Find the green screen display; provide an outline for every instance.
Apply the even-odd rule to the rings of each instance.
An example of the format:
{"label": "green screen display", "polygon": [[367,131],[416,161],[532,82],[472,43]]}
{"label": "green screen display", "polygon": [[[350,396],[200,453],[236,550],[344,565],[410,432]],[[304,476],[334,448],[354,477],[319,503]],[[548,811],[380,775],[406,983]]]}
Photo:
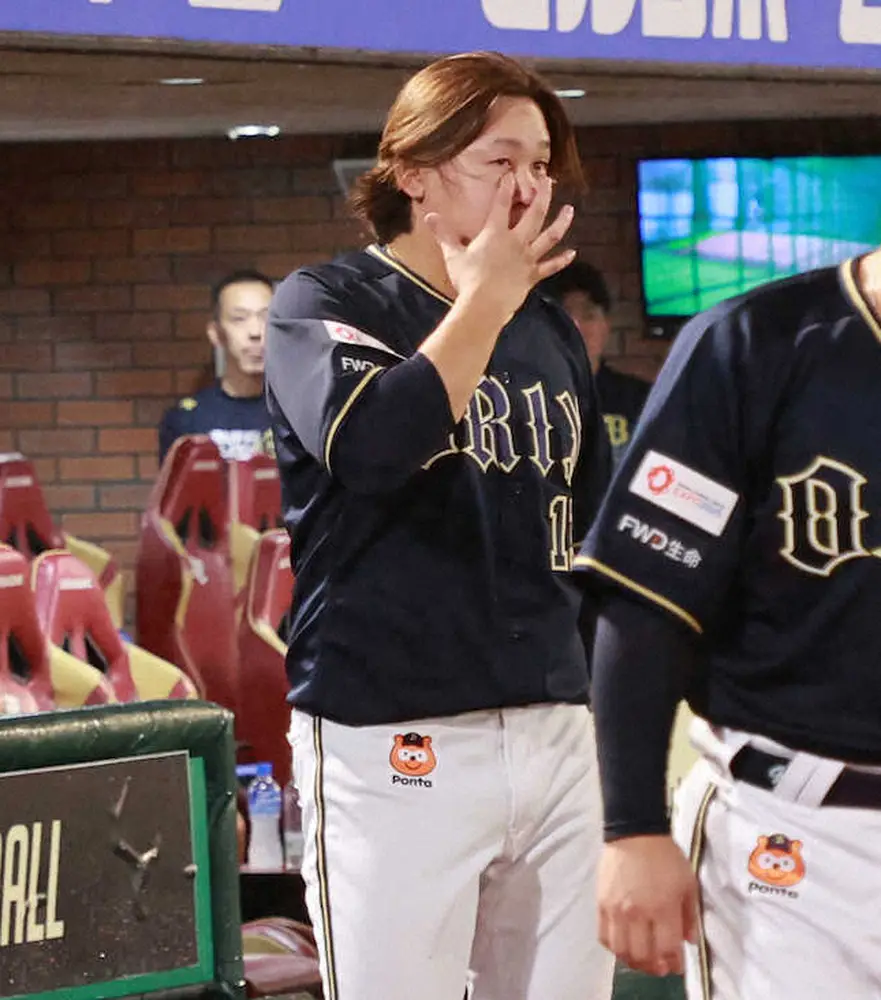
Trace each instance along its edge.
{"label": "green screen display", "polygon": [[769,159],[735,158],[652,160],[639,163],[638,185],[644,295],[648,316],[690,316],[764,282],[833,264],[881,245],[881,199],[877,196],[881,177],[881,157],[816,157]]}

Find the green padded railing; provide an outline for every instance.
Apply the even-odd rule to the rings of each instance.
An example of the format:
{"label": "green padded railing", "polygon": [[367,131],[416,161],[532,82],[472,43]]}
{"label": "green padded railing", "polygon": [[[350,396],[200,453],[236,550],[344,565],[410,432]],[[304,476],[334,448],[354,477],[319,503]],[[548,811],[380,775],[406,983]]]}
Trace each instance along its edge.
{"label": "green padded railing", "polygon": [[[102,997],[147,996],[154,1000],[213,997],[241,1000],[244,995],[236,834],[235,753],[232,713],[209,703],[171,700],[107,706],[0,718],[0,789],[4,804],[0,814],[0,863],[6,868],[0,886],[0,952],[0,998],[27,996],[47,1000],[97,1000]],[[183,970],[162,955],[142,963],[151,973],[83,981],[60,929],[66,924],[68,939],[76,936],[86,960],[93,964],[104,956],[92,954],[82,923],[135,943],[131,955],[137,950],[139,928],[162,927],[175,945],[175,915],[162,908],[162,885],[172,885],[188,908],[189,953],[198,956]],[[70,986],[23,992],[4,980],[17,946],[21,954],[55,960],[59,968],[69,961],[73,978]],[[59,922],[65,886],[58,870],[73,884],[85,868],[96,869],[99,875],[68,897],[66,919]],[[137,799],[115,813],[104,789],[142,789]],[[110,893],[106,885],[115,885],[121,900],[113,912],[101,913]],[[97,831],[91,844],[74,834],[91,826]],[[118,837],[113,824],[124,812],[129,824]],[[99,789],[93,801],[77,792],[79,787]],[[151,868],[147,847],[152,837],[157,861]],[[192,860],[170,870],[170,857]],[[154,880],[144,885],[148,866]]]}

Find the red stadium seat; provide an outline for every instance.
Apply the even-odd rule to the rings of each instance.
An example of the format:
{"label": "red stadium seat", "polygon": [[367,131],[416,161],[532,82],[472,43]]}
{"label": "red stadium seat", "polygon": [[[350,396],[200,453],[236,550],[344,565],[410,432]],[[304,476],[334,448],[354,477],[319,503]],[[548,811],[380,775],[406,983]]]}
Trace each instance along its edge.
{"label": "red stadium seat", "polygon": [[246,586],[244,608],[239,627],[240,684],[237,734],[244,744],[243,754],[253,761],[271,761],[275,779],[284,786],[291,774],[291,751],[287,739],[291,708],[285,700],[288,689],[284,665],[286,645],[279,636],[279,627],[289,611],[294,581],[290,564],[290,541],[285,531],[274,530],[262,534],[255,549]]}
{"label": "red stadium seat", "polygon": [[44,636],[40,632],[34,612],[33,600],[28,581],[29,568],[25,557],[19,552],[5,545],[0,545],[0,715],[23,714],[54,708],[49,660]]}
{"label": "red stadium seat", "polygon": [[281,511],[281,499],[278,468],[274,458],[263,454],[258,454],[246,461],[233,461],[228,464],[229,486],[229,536],[235,584],[237,593],[244,587],[254,548],[261,534],[269,530],[283,527]]}
{"label": "red stadium seat", "polygon": [[16,549],[30,559],[49,549],[67,548],[89,565],[105,592],[114,623],[117,628],[122,627],[124,598],[123,577],[116,563],[107,551],[98,546],[63,532],[55,525],[45,503],[44,496],[31,463],[19,453],[0,454],[0,541]]}
{"label": "red stadium seat", "polygon": [[23,554],[30,560],[45,550],[65,547],[63,534],[54,524],[45,503],[42,491],[31,463],[19,453],[0,454],[0,540]]}
{"label": "red stadium seat", "polygon": [[41,629],[54,646],[99,670],[111,683],[119,702],[167,698],[192,698],[198,696],[194,685],[176,667],[123,641],[111,618],[103,593],[90,569],[69,552],[56,550],[43,553],[34,560],[32,567],[32,585],[37,616]]}
{"label": "red stadium seat", "polygon": [[116,700],[112,686],[98,671],[60,650],[54,651],[41,628],[29,579],[31,567],[21,552],[0,544],[0,698],[4,702],[3,714],[11,714],[18,704],[18,713],[102,704]]}
{"label": "red stadium seat", "polygon": [[235,712],[237,707],[237,674],[238,666],[233,585],[228,538],[227,470],[216,446],[206,435],[179,438],[166,456],[143,515],[135,570],[137,639],[139,646],[176,665],[194,682],[201,696]]}
{"label": "red stadium seat", "polygon": [[312,927],[284,917],[266,917],[243,924],[242,928],[244,971],[248,997],[267,997],[293,994],[321,998],[322,994],[317,946]]}

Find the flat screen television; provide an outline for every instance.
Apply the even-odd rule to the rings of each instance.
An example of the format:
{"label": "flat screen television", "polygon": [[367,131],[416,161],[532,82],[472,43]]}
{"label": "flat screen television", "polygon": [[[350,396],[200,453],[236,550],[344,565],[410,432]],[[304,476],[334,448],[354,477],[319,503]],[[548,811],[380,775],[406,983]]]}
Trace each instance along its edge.
{"label": "flat screen television", "polygon": [[768,159],[744,157],[642,160],[638,165],[638,200],[643,292],[650,332],[657,336],[672,335],[691,315],[765,282],[836,263],[881,244],[881,157],[812,156]]}

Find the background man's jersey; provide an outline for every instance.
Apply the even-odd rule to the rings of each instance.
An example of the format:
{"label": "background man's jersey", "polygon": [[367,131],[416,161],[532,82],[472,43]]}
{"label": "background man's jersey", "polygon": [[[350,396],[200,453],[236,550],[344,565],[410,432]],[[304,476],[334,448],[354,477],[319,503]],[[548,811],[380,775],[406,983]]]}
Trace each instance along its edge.
{"label": "background man's jersey", "polygon": [[715,723],[769,736],[789,745],[838,757],[881,760],[881,614],[881,327],[854,282],[855,263],[827,269],[772,284],[721,305],[688,324],[678,338],[648,400],[635,435],[577,563],[663,609],[706,638],[707,670],[692,685],[691,706]]}
{"label": "background man's jersey", "polygon": [[378,247],[295,273],[275,293],[267,339],[267,398],[274,425],[286,521],[292,536],[292,560],[297,580],[288,666],[292,701],[301,709],[350,724],[370,724],[537,702],[584,702],[587,689],[585,656],[577,625],[582,600],[581,583],[572,575],[573,540],[583,537],[606,482],[608,451],[584,348],[576,329],[558,307],[534,294],[503,331],[464,419],[454,426],[446,391],[434,366],[416,349],[443,319],[451,302]]}
{"label": "background man's jersey", "polygon": [[595,383],[612,450],[613,460],[616,466],[620,461],[633,434],[638,419],[651,387],[650,383],[636,377],[615,370],[603,361],[595,374]]}
{"label": "background man's jersey", "polygon": [[217,446],[223,458],[229,460],[246,460],[256,453],[264,452],[271,453],[272,445],[269,419],[264,397],[233,397],[224,392],[219,382],[214,382],[193,396],[183,398],[164,414],[159,430],[159,459],[161,463],[174,440],[184,435],[208,434]]}

